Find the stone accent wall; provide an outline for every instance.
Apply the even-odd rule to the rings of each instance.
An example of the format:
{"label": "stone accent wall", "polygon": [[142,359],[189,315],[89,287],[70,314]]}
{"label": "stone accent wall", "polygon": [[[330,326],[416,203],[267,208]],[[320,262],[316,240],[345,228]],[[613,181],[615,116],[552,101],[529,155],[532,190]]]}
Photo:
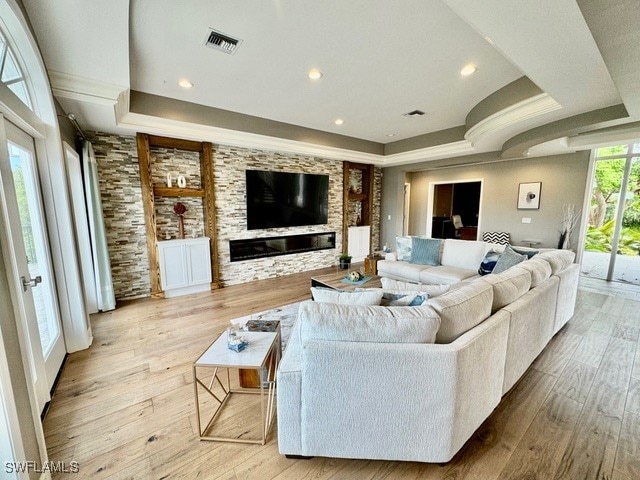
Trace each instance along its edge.
{"label": "stone accent wall", "polygon": [[372,251],[378,251],[382,249],[380,242],[381,209],[382,176],[382,169],[378,167],[374,167],[374,194],[373,201],[372,224]]}
{"label": "stone accent wall", "polygon": [[98,132],[87,132],[92,143],[98,167],[100,189],[115,297],[119,300],[146,297],[150,295],[150,285],[146,241],[145,220],[142,199],[136,141],[135,137],[115,135]]}
{"label": "stone accent wall", "polygon": [[[224,286],[242,283],[335,265],[342,246],[342,162],[316,157],[220,145],[214,145],[213,155],[220,278]],[[150,294],[149,274],[144,217],[135,137],[89,132],[98,163],[102,201],[115,294],[118,300],[146,297]],[[328,224],[312,226],[247,231],[246,226],[246,187],[245,173],[247,169],[329,174],[329,207]],[[336,232],[336,248],[332,250],[300,253],[231,263],[229,259],[229,240],[315,232]],[[176,178],[179,173],[187,178],[187,187],[196,188],[200,186],[199,157],[197,153],[168,149],[151,148],[153,184],[166,185],[166,174],[169,170]],[[168,234],[174,239],[177,234],[177,219],[173,212],[173,205],[180,200],[189,208],[185,218],[185,231],[188,236],[203,233],[202,199],[198,198],[155,198],[158,239]],[[377,168],[374,197],[374,248],[378,248],[379,240],[381,169]]]}
{"label": "stone accent wall", "polygon": [[[288,154],[235,147],[214,145],[214,165],[217,224],[218,232],[218,249],[220,260],[220,279],[224,285],[229,285],[290,274],[335,265],[342,245],[342,162],[300,155]],[[261,170],[329,174],[329,201],[328,224],[311,226],[257,230],[246,230],[246,170]],[[336,232],[336,249],[302,253],[230,263],[229,240],[309,233],[316,232]]]}
{"label": "stone accent wall", "polygon": [[[382,173],[382,168],[374,167],[373,205],[372,218],[373,231],[372,238],[372,251],[381,250],[380,239],[381,205]],[[351,200],[348,206],[348,226],[357,226],[358,217],[361,217],[362,206],[362,202]],[[356,169],[350,169],[350,184],[358,194],[362,191],[362,170]]]}
{"label": "stone accent wall", "polygon": [[[358,226],[360,222],[362,210],[362,202],[355,200],[349,200],[348,205],[347,221],[349,226]],[[349,188],[352,193],[362,193],[362,182],[363,172],[359,169],[349,169]]]}
{"label": "stone accent wall", "polygon": [[[174,239],[179,237],[178,219],[172,210],[176,203],[181,202],[186,206],[187,210],[183,217],[185,233],[187,237],[203,236],[204,224],[203,198],[194,197],[156,197],[154,202],[156,217],[156,234],[158,239]],[[174,149],[151,147],[150,152],[152,179],[154,186],[167,186],[167,174],[171,172],[174,188],[177,184],[177,178],[180,174],[185,177],[187,188],[201,188],[200,156],[198,152],[194,152]]]}

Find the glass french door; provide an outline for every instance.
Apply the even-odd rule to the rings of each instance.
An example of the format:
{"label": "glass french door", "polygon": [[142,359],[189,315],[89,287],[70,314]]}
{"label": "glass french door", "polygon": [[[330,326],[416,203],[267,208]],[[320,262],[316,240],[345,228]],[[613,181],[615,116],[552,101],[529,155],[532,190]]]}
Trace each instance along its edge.
{"label": "glass french door", "polygon": [[60,368],[66,352],[55,290],[55,286],[37,170],[35,149],[33,138],[12,124],[3,120],[4,140],[8,155],[0,155],[0,169],[6,209],[5,214],[10,235],[9,247],[17,276],[18,308],[31,365],[38,405],[42,409],[49,398],[49,392]]}
{"label": "glass french door", "polygon": [[597,149],[592,181],[591,202],[582,265],[582,274],[595,278],[640,285],[640,141]]}

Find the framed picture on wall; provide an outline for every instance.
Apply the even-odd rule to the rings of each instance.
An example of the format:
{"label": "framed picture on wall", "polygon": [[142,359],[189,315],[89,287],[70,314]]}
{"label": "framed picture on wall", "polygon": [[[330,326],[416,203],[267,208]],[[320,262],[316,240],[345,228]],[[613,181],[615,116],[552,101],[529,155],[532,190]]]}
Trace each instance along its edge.
{"label": "framed picture on wall", "polygon": [[542,182],[533,182],[529,183],[521,183],[519,184],[517,208],[520,210],[535,209],[540,209],[540,204],[541,188]]}

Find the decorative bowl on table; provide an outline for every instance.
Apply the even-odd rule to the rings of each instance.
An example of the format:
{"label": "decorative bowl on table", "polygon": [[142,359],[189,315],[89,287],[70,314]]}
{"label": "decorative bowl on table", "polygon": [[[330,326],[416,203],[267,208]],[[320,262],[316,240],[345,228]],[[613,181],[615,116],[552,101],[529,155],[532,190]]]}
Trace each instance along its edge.
{"label": "decorative bowl on table", "polygon": [[350,281],[355,282],[362,280],[363,276],[360,272],[357,271],[353,271],[349,273],[348,277],[347,277]]}

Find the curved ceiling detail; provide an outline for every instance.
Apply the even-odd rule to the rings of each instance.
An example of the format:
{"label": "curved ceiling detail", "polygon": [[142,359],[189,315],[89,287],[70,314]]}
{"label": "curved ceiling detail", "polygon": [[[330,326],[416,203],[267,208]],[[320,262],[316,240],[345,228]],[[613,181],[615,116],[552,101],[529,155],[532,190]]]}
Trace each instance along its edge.
{"label": "curved ceiling detail", "polygon": [[516,125],[521,122],[562,108],[563,107],[546,93],[542,93],[535,96],[517,103],[501,110],[478,122],[466,132],[465,137],[475,148],[482,140],[489,136],[497,134],[506,127]]}
{"label": "curved ceiling detail", "polygon": [[589,131],[617,125],[628,122],[629,116],[624,105],[620,104],[563,119],[537,127],[515,136],[504,143],[501,158],[520,158],[526,156],[530,147],[563,137],[572,136]]}
{"label": "curved ceiling detail", "polygon": [[494,114],[510,106],[545,92],[540,88],[526,76],[523,76],[518,79],[497,90],[476,104],[468,113],[465,120],[466,129],[468,130],[481,121]]}

